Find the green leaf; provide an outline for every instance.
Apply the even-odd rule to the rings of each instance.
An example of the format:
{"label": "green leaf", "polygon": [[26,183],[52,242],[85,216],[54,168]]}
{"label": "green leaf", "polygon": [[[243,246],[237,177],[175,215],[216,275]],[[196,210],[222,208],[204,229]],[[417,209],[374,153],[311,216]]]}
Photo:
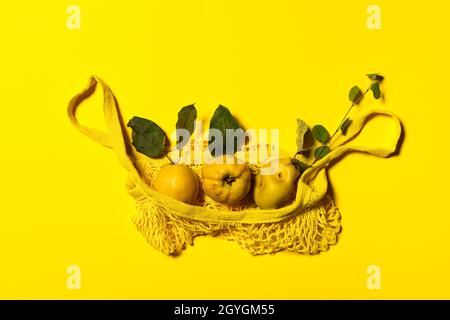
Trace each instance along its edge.
{"label": "green leaf", "polygon": [[341,131],[343,135],[345,135],[347,131],[348,128],[352,122],[352,120],[348,118],[347,118],[342,124],[340,128]]}
{"label": "green leaf", "polygon": [[163,130],[156,124],[152,121],[144,118],[134,117],[128,122],[127,126],[132,129],[132,143],[136,150],[141,153],[153,158],[159,157],[164,154],[165,140],[166,136]]}
{"label": "green leaf", "polygon": [[[239,124],[228,109],[224,106],[220,105],[215,111],[211,119],[209,129],[216,129],[220,131],[223,139],[222,144],[223,148],[222,153],[226,153],[226,130],[229,129],[236,130],[240,128]],[[239,148],[238,142],[235,136],[233,149],[235,153]],[[209,141],[209,148],[211,145],[212,137],[210,132]],[[210,149],[215,157],[215,150],[210,148]]]}
{"label": "green leaf", "polygon": [[350,89],[349,94],[348,96],[350,101],[355,104],[357,104],[361,99],[363,95],[361,89],[356,85]]}
{"label": "green leaf", "polygon": [[383,76],[378,73],[372,73],[370,74],[365,74],[369,77],[368,78],[374,81],[381,81],[385,78]]}
{"label": "green leaf", "polygon": [[[179,112],[178,115],[178,119],[176,124],[176,128],[177,130],[182,129],[187,130],[191,136],[194,130],[195,122],[197,118],[197,111],[194,105],[194,104],[183,107]],[[182,140],[182,135],[179,135],[177,131],[177,138],[176,138],[178,146],[176,146],[180,149],[189,142],[187,141],[189,140],[184,141],[180,141]],[[181,144],[179,143],[182,142]]]}
{"label": "green leaf", "polygon": [[381,96],[380,83],[377,81],[373,83],[370,88],[373,94],[373,96],[375,99],[379,99]]}
{"label": "green leaf", "polygon": [[293,159],[292,161],[294,165],[299,171],[301,174],[309,168],[312,166],[308,164],[297,159]]}
{"label": "green leaf", "polygon": [[328,154],[331,150],[328,146],[320,146],[316,148],[314,152],[315,159],[317,160],[321,159]]}
{"label": "green leaf", "polygon": [[329,140],[330,139],[330,135],[326,128],[324,126],[320,125],[315,125],[312,130],[313,137],[319,142],[323,144],[326,144]]}
{"label": "green leaf", "polygon": [[297,149],[297,153],[301,153],[299,152],[305,151],[311,148],[314,142],[312,136],[311,132],[306,123],[302,120],[297,118],[296,139]]}

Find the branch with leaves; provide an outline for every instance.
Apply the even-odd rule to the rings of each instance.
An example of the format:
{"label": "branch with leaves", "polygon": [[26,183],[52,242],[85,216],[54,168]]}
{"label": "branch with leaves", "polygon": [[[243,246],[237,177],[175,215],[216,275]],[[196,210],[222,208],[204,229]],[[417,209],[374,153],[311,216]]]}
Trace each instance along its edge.
{"label": "branch with leaves", "polygon": [[[364,96],[371,90],[375,99],[380,99],[382,95],[380,85],[384,77],[378,73],[372,73],[367,75],[371,82],[367,89],[363,91],[356,85],[351,88],[348,95],[351,104],[335,131],[330,135],[327,129],[323,125],[317,124],[310,130],[306,123],[303,120],[297,119],[296,141],[297,145],[297,151],[293,159],[294,163],[301,172],[303,172],[313,164],[327,155],[331,150],[329,143],[340,131],[342,135],[346,135],[348,129],[353,121],[348,116],[352,109],[361,102]],[[297,156],[301,154],[305,154],[314,148],[314,152],[314,159],[311,165],[303,162],[297,159]],[[321,145],[315,147],[317,141]]]}

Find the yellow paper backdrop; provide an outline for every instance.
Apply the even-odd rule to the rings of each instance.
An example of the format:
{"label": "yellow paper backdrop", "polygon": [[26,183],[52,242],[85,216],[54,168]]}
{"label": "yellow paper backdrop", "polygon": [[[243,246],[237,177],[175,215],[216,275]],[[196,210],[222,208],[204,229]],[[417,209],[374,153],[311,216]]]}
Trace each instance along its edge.
{"label": "yellow paper backdrop", "polygon": [[[448,138],[450,53],[448,3],[435,0],[408,3],[396,1],[205,1],[77,1],[4,2],[0,11],[1,131],[2,138],[0,224],[0,298],[325,298],[450,298],[450,240],[447,184],[450,180]],[[179,107],[195,102],[201,116],[206,122],[219,102],[229,107],[247,127],[281,128],[282,147],[295,149],[295,119],[299,117],[312,124],[321,122],[332,130],[348,107],[347,92],[355,83],[364,88],[368,83],[364,73],[381,72],[387,77],[382,86],[386,97],[384,103],[367,98],[361,108],[380,107],[393,111],[402,118],[405,128],[405,139],[400,156],[385,160],[357,154],[350,155],[331,169],[330,176],[336,200],[342,214],[343,231],[338,244],[322,255],[306,256],[287,253],[253,257],[233,243],[211,238],[200,238],[178,258],[167,257],[150,247],[131,223],[135,205],[124,189],[126,174],[111,152],[80,135],[69,123],[65,108],[70,98],[84,87],[91,73],[100,76],[112,87],[127,119],[134,115],[151,118],[169,131],[173,128]],[[86,123],[102,129],[101,96],[97,95],[81,108],[80,117]],[[381,30],[369,30],[366,25],[367,7],[372,4],[381,7]],[[78,265],[81,271],[81,290],[69,290],[66,285],[68,265]],[[369,290],[366,285],[368,265],[378,265],[381,271],[381,290]],[[81,10],[81,30],[67,29],[67,6],[77,4]]]}

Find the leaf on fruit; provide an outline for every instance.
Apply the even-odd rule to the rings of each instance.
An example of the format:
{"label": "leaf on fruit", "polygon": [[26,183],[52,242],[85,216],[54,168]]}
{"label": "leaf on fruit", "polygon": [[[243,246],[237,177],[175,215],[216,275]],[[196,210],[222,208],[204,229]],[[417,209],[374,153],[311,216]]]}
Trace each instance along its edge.
{"label": "leaf on fruit", "polygon": [[316,160],[320,160],[321,159],[328,154],[331,150],[328,146],[320,146],[315,149],[314,154]]}
{"label": "leaf on fruit", "polygon": [[352,120],[348,118],[342,123],[342,124],[340,128],[341,131],[343,135],[346,135],[348,128],[352,122]]}
{"label": "leaf on fruit", "polygon": [[181,149],[184,146],[188,143],[188,140],[184,139],[182,134],[178,130],[183,129],[188,131],[191,136],[194,131],[195,125],[195,121],[197,118],[197,111],[194,104],[183,107],[178,114],[178,119],[176,125],[177,132],[176,134],[177,148]]}
{"label": "leaf on fruit", "polygon": [[311,132],[309,128],[306,123],[302,120],[301,119],[297,119],[296,138],[297,149],[297,153],[299,153],[305,151],[309,149],[313,146],[314,141],[313,141]]}
{"label": "leaf on fruit", "polygon": [[330,135],[326,128],[324,126],[320,125],[315,125],[312,130],[313,137],[319,142],[323,144],[326,144],[329,140],[330,139]]}
{"label": "leaf on fruit", "polygon": [[363,95],[361,89],[357,86],[355,85],[350,89],[348,97],[351,102],[355,104],[359,103]]}
{"label": "leaf on fruit", "polygon": [[128,122],[127,126],[132,129],[132,143],[135,148],[139,152],[148,156],[152,158],[157,158],[164,154],[165,142],[166,136],[164,132],[157,124],[150,120],[143,118],[138,117],[134,117]]}
{"label": "leaf on fruit", "polygon": [[373,83],[370,88],[373,94],[373,96],[375,99],[379,99],[381,96],[380,83],[377,81]]}

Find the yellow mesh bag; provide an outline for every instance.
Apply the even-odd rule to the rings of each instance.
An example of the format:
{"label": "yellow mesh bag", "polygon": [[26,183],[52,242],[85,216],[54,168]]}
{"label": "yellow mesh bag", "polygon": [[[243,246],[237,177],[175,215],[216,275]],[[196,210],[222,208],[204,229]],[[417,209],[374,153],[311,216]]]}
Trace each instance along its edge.
{"label": "yellow mesh bag", "polygon": [[[127,192],[136,200],[137,212],[133,220],[138,230],[153,247],[166,254],[177,255],[188,245],[192,245],[195,237],[205,235],[224,238],[235,241],[252,254],[263,254],[286,250],[306,254],[313,254],[326,250],[337,241],[337,236],[341,228],[339,211],[327,192],[328,184],[326,169],[348,152],[362,152],[381,157],[387,157],[395,152],[402,130],[400,120],[391,112],[380,110],[371,110],[354,119],[345,136],[339,134],[330,142],[331,152],[304,172],[298,182],[295,200],[289,205],[279,209],[263,210],[257,208],[249,197],[244,205],[228,207],[215,203],[204,195],[200,195],[198,203],[191,205],[175,200],[157,192],[151,186],[160,167],[168,162],[164,160],[154,160],[141,155],[132,148],[129,136],[122,120],[118,106],[110,88],[98,77],[92,75],[86,88],[71,100],[68,107],[68,116],[75,127],[82,133],[99,143],[114,150],[120,162],[130,175],[127,184]],[[103,88],[104,100],[103,109],[107,128],[107,132],[84,126],[77,121],[76,112],[78,106],[94,92],[98,83]],[[368,120],[379,116],[387,117],[394,122],[394,128],[385,147],[350,145],[350,143],[360,132]],[[257,173],[259,166],[255,165],[249,167],[253,173]],[[200,174],[200,165],[196,165],[192,168]]]}

